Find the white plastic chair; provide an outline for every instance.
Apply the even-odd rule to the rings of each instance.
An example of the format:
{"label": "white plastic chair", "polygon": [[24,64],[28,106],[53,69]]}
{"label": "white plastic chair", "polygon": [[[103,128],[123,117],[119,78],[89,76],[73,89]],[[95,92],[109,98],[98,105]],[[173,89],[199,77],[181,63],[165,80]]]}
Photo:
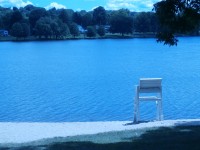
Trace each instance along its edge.
{"label": "white plastic chair", "polygon": [[156,102],[157,110],[157,120],[161,121],[162,120],[163,120],[162,100],[162,87],[161,82],[162,84],[162,79],[160,78],[141,78],[139,81],[139,85],[136,86],[135,94],[134,109],[134,121],[136,124],[139,120],[139,105],[140,101],[154,101]]}

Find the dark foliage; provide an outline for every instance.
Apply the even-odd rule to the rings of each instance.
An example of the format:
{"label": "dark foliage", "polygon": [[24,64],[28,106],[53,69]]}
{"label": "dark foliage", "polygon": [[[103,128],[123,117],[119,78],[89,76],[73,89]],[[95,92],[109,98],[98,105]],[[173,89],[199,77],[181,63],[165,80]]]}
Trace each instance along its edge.
{"label": "dark foliage", "polygon": [[34,9],[30,12],[29,19],[30,24],[32,28],[34,28],[36,24],[37,21],[42,17],[46,16],[47,14],[46,10],[43,8],[36,8]]}
{"label": "dark foliage", "polygon": [[84,16],[83,14],[82,21],[82,25],[84,28],[88,28],[87,27],[92,25],[92,14],[89,12],[87,12]]}
{"label": "dark foliage", "polygon": [[87,36],[88,37],[95,37],[96,35],[96,29],[92,26],[88,26],[87,29],[87,34],[86,32]]}
{"label": "dark foliage", "polygon": [[70,31],[71,35],[75,38],[75,37],[80,35],[79,29],[77,24],[76,23],[72,23],[70,26]]}
{"label": "dark foliage", "polygon": [[14,23],[19,22],[23,19],[23,17],[20,11],[16,8],[17,9],[12,9],[14,10],[11,15],[10,22],[11,27]]}
{"label": "dark foliage", "polygon": [[106,10],[101,6],[98,7],[93,10],[93,23],[97,25],[105,25],[106,23],[106,15],[107,17]]}
{"label": "dark foliage", "polygon": [[136,14],[134,17],[134,28],[136,32],[144,32],[142,33],[151,32],[157,32],[158,29],[157,18],[154,13],[150,12],[143,12]]}
{"label": "dark foliage", "polygon": [[130,15],[130,12],[128,10],[122,9],[120,10],[119,10],[113,13],[111,17],[110,26],[111,24],[110,31],[112,33],[121,33],[122,35],[126,34],[130,34],[133,33],[133,19]]}
{"label": "dark foliage", "polygon": [[99,26],[97,30],[98,35],[102,37],[103,36],[105,35],[105,27],[103,26]]}
{"label": "dark foliage", "polygon": [[11,35],[18,38],[22,38],[23,37],[24,38],[29,36],[30,34],[30,26],[28,24],[24,23],[17,22],[13,24],[11,30]]}
{"label": "dark foliage", "polygon": [[164,42],[164,44],[175,45],[176,45],[178,41],[176,37],[175,36],[176,33],[185,33],[192,32],[195,30],[199,31],[200,15],[200,1],[198,0],[162,0],[162,1],[155,4],[154,6],[154,10],[155,10],[159,20],[160,30],[157,37],[158,38],[158,42]]}
{"label": "dark foliage", "polygon": [[41,18],[36,22],[35,29],[35,35],[39,37],[40,38],[42,38],[44,36],[46,38],[50,38],[52,35],[52,31],[53,33],[51,26],[52,22],[51,18],[47,17],[43,17]]}
{"label": "dark foliage", "polygon": [[74,22],[79,25],[83,24],[82,23],[82,17],[80,13],[81,12],[75,12],[73,15],[73,22]]}
{"label": "dark foliage", "polygon": [[[82,35],[89,26],[88,37],[95,37],[97,32],[99,36],[104,36],[106,32],[116,33],[120,33],[123,37],[125,33],[126,34],[132,34],[135,32],[148,33],[146,32],[157,33],[157,41],[166,43],[164,44],[176,45],[178,40],[175,36],[176,34],[197,35],[199,34],[200,27],[199,22],[199,0],[164,0],[154,5],[154,9],[156,13],[152,12],[131,12],[127,9],[113,10],[106,10],[101,6],[97,7],[92,11],[88,11],[83,10],[74,12],[73,10],[69,9],[60,9],[52,8],[48,10],[40,7],[36,7],[32,5],[28,5],[24,7],[16,8],[6,8],[0,7],[0,29],[8,30],[10,34],[16,37],[23,37],[34,36],[37,38],[60,39],[64,39],[70,34],[74,37],[79,36],[79,31]],[[19,27],[19,29],[15,28]]]}

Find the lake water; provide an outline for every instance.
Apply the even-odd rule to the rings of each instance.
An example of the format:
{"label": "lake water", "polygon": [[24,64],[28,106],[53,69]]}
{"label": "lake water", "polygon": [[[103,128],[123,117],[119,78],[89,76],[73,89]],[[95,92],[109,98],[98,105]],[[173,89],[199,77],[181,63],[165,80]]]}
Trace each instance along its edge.
{"label": "lake water", "polygon": [[[177,47],[171,47],[156,43],[155,39],[118,39],[114,40],[110,39],[100,40],[77,40],[45,42],[0,42],[0,121],[29,122],[52,122],[75,121],[104,121],[127,120],[133,120],[133,113],[134,87],[138,82],[140,77],[159,77],[163,78],[163,97],[164,119],[200,118],[200,37],[191,37],[189,38],[180,38]],[[141,108],[141,120],[151,120],[155,119],[155,102],[142,103]]]}

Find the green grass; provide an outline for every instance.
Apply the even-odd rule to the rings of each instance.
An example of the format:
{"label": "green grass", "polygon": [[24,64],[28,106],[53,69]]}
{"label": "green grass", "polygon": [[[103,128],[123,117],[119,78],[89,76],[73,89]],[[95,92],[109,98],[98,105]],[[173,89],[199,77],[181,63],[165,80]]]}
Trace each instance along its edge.
{"label": "green grass", "polygon": [[[40,149],[59,150],[200,150],[200,126],[179,126],[181,127],[167,128],[160,128],[156,130],[152,130],[148,131],[138,138],[137,139],[128,137],[130,142],[129,142],[107,143],[109,144],[100,144],[89,142],[66,142],[58,143],[60,142],[49,144],[51,145],[34,146],[30,146],[17,148],[17,150],[36,150]],[[4,149],[8,149],[10,148],[6,148]]]}

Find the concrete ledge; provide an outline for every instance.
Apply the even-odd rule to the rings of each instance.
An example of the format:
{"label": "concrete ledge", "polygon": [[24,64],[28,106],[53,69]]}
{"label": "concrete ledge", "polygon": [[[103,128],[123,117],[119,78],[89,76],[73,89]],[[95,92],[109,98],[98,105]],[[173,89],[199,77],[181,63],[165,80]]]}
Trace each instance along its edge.
{"label": "concrete ledge", "polygon": [[136,131],[142,129],[148,128],[167,127],[185,125],[200,125],[200,119],[185,119],[181,120],[171,120],[159,121],[134,124],[130,121],[123,121],[101,122],[75,122],[53,123],[20,123],[4,122],[0,123],[0,144],[9,144],[13,143],[17,144],[37,141],[39,140],[62,137],[69,137],[81,135],[87,135],[103,133],[109,132],[134,130]]}

